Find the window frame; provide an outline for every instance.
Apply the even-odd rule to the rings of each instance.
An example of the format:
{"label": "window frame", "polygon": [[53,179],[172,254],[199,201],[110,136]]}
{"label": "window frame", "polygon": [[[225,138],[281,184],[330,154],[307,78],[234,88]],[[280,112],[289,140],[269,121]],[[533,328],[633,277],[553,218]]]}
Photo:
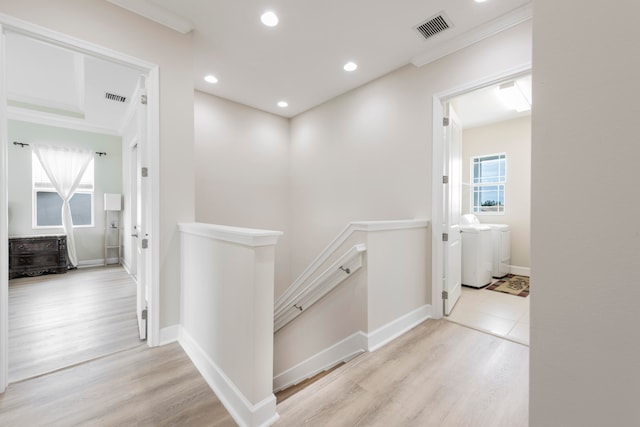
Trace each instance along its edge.
{"label": "window frame", "polygon": [[[472,156],[470,158],[470,185],[471,189],[470,194],[470,212],[477,215],[505,215],[507,202],[506,192],[507,176],[507,152],[500,152],[498,153],[487,154]],[[493,157],[504,158],[504,172],[502,181],[476,183],[475,169],[474,166],[476,160],[494,158]],[[502,187],[503,202],[501,208],[501,209],[493,211],[484,211],[475,205],[476,188],[487,187],[497,187]],[[500,179],[500,173],[497,178]]]}
{"label": "window frame", "polygon": [[[37,192],[49,192],[58,193],[46,175],[37,182],[33,165],[37,164],[41,170],[42,168],[36,156],[32,152],[32,171],[31,175],[32,209],[32,228],[36,230],[53,229],[59,229],[63,228],[62,223],[59,225],[38,225],[38,211]],[[91,224],[73,225],[73,228],[95,228],[95,159],[91,159],[91,167],[87,167],[86,174],[93,170],[93,176],[90,184],[85,183],[81,183],[74,193],[90,194],[90,212]],[[46,182],[42,180],[46,178]]]}

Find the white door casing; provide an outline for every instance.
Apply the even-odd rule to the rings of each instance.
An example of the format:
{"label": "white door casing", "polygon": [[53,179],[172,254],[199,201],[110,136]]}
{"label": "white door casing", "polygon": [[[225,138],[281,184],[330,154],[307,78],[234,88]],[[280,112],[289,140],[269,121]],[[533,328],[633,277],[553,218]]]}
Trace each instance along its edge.
{"label": "white door casing", "polygon": [[449,102],[444,107],[445,119],[448,123],[445,127],[443,166],[444,174],[447,178],[445,183],[443,179],[443,220],[444,218],[443,229],[447,236],[447,240],[443,239],[444,250],[443,265],[443,315],[449,315],[461,295],[461,235],[460,228],[461,206],[461,169],[462,155],[461,151],[462,139],[462,131],[459,118]]}
{"label": "white door casing", "polygon": [[8,213],[8,173],[7,122],[5,64],[5,39],[3,27],[0,23],[0,196],[0,258],[3,262],[0,262],[0,393],[4,392],[8,384],[8,261]]}

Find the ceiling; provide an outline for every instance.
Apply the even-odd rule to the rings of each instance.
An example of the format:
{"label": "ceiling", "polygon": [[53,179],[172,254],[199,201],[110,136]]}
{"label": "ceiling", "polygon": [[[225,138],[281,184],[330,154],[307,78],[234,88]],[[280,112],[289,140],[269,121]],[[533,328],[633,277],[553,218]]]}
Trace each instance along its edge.
{"label": "ceiling", "polygon": [[[285,117],[291,117],[408,64],[421,66],[531,17],[531,0],[489,0],[479,3],[474,0],[330,0],[316,1],[282,0],[106,0],[184,33],[192,33],[195,45],[194,84],[196,89]],[[6,39],[7,88],[10,118],[116,135],[122,132],[140,74],[137,70],[8,31]],[[453,101],[465,128],[514,117],[495,98],[495,94],[487,88],[465,96],[465,102]],[[427,39],[414,28],[440,13],[451,27]],[[279,26],[267,27],[260,22],[260,14],[272,10],[279,16]],[[359,68],[352,72],[343,71],[343,65],[348,61],[356,62]],[[105,98],[106,92],[125,97],[125,103]],[[215,74],[219,83],[211,84],[204,81],[204,75]],[[288,108],[277,107],[277,102],[288,101]]]}
{"label": "ceiling", "polygon": [[[500,95],[500,87],[501,83],[499,83],[458,96],[450,101],[452,106],[459,118],[463,129],[471,128],[531,115],[531,109],[519,112],[504,102]],[[531,95],[532,76],[529,74],[506,82],[516,81],[526,95],[525,95],[530,101]]]}
{"label": "ceiling", "polygon": [[[67,127],[94,132],[118,135],[122,133],[131,104],[131,98],[135,92],[140,76],[140,71],[111,62],[69,50],[19,34],[6,32],[6,76],[9,119],[19,120]],[[106,98],[107,93],[124,97],[124,102]]]}
{"label": "ceiling", "polygon": [[[410,63],[420,66],[523,21],[531,17],[531,0],[487,0],[480,3],[473,0],[325,0],[319,1],[273,0],[106,0],[184,33],[192,32],[195,45],[194,84],[196,89],[286,117],[291,117]],[[451,27],[427,39],[419,34],[415,27],[442,12]],[[274,11],[280,19],[276,27],[267,27],[260,22],[260,15],[266,11]],[[349,73],[342,69],[347,61],[358,63],[358,69]],[[202,79],[211,73],[219,80],[216,84],[207,83]],[[278,101],[286,101],[289,105],[284,109],[277,106]]]}

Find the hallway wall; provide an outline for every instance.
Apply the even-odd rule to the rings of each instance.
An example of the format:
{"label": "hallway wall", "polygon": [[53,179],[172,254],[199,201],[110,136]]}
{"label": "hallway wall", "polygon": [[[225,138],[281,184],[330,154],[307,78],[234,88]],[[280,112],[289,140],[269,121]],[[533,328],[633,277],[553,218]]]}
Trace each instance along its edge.
{"label": "hallway wall", "polygon": [[292,278],[296,277],[349,222],[357,220],[387,220],[408,218],[431,217],[432,157],[432,102],[435,94],[529,63],[531,59],[531,22],[526,22],[420,68],[408,65],[381,78],[295,117],[291,121],[291,257]]}
{"label": "hallway wall", "polygon": [[640,93],[640,59],[636,53],[640,32],[637,19],[640,14],[640,2],[620,1],[611,4],[616,20],[606,31],[592,31],[602,25],[603,5],[599,2],[536,0],[534,8],[534,33],[532,177],[532,277],[530,371],[530,426],[640,426],[638,399],[640,395],[640,343],[638,327],[640,252],[640,203],[638,183],[638,160],[640,156],[637,123],[640,112],[638,97]]}

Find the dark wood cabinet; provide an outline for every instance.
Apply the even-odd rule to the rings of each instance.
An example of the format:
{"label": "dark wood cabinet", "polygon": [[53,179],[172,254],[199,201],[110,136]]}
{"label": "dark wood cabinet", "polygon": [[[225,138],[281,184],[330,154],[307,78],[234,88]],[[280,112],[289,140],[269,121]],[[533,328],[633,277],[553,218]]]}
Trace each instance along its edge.
{"label": "dark wood cabinet", "polygon": [[66,236],[62,235],[48,235],[44,236],[9,237],[9,278],[11,279],[22,276],[35,276],[50,273],[66,273],[67,269],[67,259]]}

